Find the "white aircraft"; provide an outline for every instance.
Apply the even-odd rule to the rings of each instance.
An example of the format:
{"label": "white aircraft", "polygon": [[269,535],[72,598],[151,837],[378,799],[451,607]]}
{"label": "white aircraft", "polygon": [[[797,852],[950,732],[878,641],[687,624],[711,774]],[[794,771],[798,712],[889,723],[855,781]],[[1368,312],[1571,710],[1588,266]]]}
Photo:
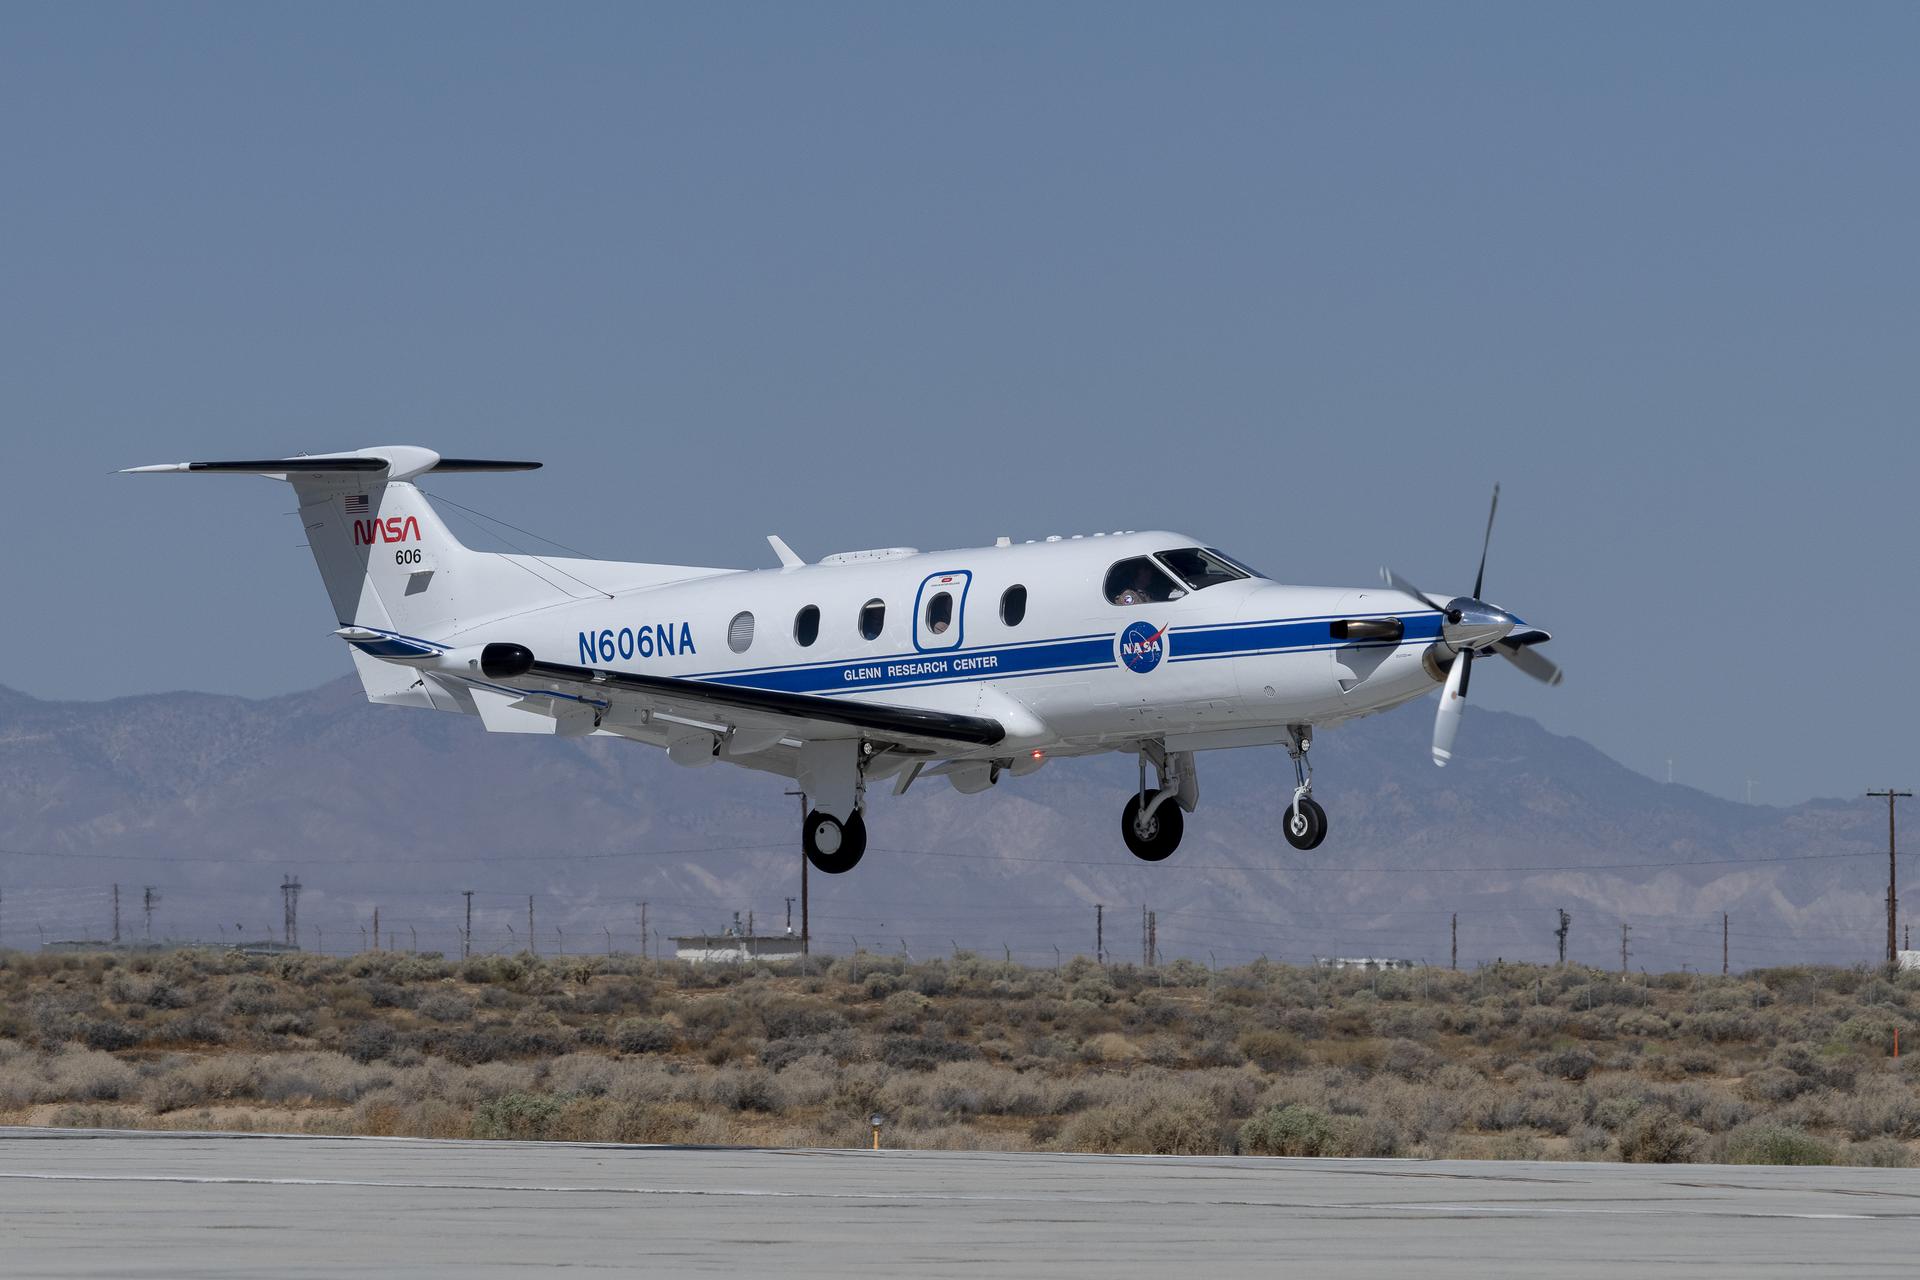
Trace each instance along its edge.
{"label": "white aircraft", "polygon": [[1487,543],[1472,594],[1441,603],[1389,572],[1386,589],[1281,586],[1226,554],[1176,532],[1119,532],[933,553],[898,547],[831,554],[810,565],[773,535],[779,568],[740,570],[477,552],[456,541],[413,482],[424,474],[534,470],[540,463],[446,458],[424,448],[400,446],[273,460],[181,463],[132,468],[131,472],[249,473],[289,481],[344,640],[371,702],[477,715],[488,732],[613,735],[661,747],[681,766],[728,762],[796,779],[807,802],[802,841],[811,865],[828,874],[849,871],[865,852],[867,789],[890,779],[897,795],[921,778],[941,776],[965,794],[1038,770],[1052,759],[1119,750],[1138,755],[1140,783],[1121,813],[1122,840],[1143,861],[1169,857],[1199,799],[1196,752],[1263,745],[1286,746],[1296,775],[1283,833],[1296,849],[1316,848],[1328,831],[1307,767],[1313,729],[1388,709],[1443,686],[1431,749],[1436,765],[1448,763],[1475,656],[1498,654],[1549,685],[1562,676],[1534,647],[1551,637],[1481,600]]}

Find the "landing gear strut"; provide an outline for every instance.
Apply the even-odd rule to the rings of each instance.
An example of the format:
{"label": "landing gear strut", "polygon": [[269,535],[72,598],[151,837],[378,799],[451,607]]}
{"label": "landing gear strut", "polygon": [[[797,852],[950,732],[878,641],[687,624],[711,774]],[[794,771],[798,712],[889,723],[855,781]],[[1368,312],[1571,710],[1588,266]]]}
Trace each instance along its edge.
{"label": "landing gear strut", "polygon": [[803,846],[806,857],[814,868],[826,874],[843,874],[858,864],[865,851],[867,835],[862,814],[856,809],[847,819],[841,820],[819,810],[812,810],[806,816],[803,827]]}
{"label": "landing gear strut", "polygon": [[[1139,784],[1136,794],[1127,801],[1121,817],[1122,837],[1130,852],[1144,861],[1157,862],[1169,857],[1180,844],[1184,828],[1183,810],[1190,811],[1198,802],[1198,783],[1191,752],[1168,752],[1158,742],[1143,744],[1139,761]],[[1160,786],[1150,791],[1147,786],[1147,767],[1150,761],[1155,768]]]}
{"label": "landing gear strut", "polygon": [[1311,796],[1312,780],[1308,755],[1311,745],[1311,725],[1290,726],[1289,754],[1295,767],[1296,785],[1283,825],[1284,834],[1290,846],[1302,851],[1314,849],[1324,840],[1328,829],[1328,820],[1324,810]]}

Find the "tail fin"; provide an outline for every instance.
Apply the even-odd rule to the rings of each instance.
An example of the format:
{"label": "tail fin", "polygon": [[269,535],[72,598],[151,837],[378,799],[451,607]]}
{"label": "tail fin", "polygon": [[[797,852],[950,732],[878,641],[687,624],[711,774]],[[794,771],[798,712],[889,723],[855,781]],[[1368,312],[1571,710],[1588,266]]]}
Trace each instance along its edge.
{"label": "tail fin", "polygon": [[[527,470],[541,466],[534,462],[446,459],[427,449],[405,446],[275,460],[184,463],[132,468],[133,473],[187,472],[266,475],[293,484],[309,544],[341,626],[440,642],[474,621],[575,599],[579,593],[512,558],[470,550],[452,534],[411,480],[425,473]],[[354,661],[372,700],[426,704],[415,673],[355,647]]]}

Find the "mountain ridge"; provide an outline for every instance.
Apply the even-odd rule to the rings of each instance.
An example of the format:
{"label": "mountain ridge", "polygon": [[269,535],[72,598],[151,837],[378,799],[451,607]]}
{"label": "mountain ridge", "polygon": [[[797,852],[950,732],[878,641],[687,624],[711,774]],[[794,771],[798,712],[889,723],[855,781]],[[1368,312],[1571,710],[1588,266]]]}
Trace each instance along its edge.
{"label": "mountain ridge", "polygon": [[[870,802],[871,853],[848,877],[811,876],[815,937],[836,949],[859,945],[1005,947],[1034,959],[1091,950],[1094,902],[1156,910],[1162,955],[1306,955],[1361,951],[1446,959],[1433,916],[1460,912],[1462,959],[1549,958],[1557,906],[1576,914],[1569,955],[1617,965],[1619,922],[1641,931],[1628,948],[1651,963],[1719,964],[1719,913],[1738,918],[1747,962],[1875,959],[1884,931],[1884,883],[1871,855],[1884,830],[1871,803],[1837,800],[1753,807],[1645,777],[1582,741],[1510,713],[1470,710],[1453,765],[1438,771],[1426,759],[1427,716],[1408,709],[1322,732],[1315,743],[1316,793],[1332,818],[1326,845],[1296,854],[1278,836],[1292,771],[1277,748],[1202,754],[1202,799],[1180,852],[1156,867],[1130,860],[1118,842],[1118,810],[1133,784],[1133,762],[1118,756],[1061,761],[972,798],[929,778],[898,800],[882,787]],[[188,691],[59,703],[0,688],[0,850],[0,943],[30,927],[100,934],[112,878],[169,885],[163,927],[204,937],[250,916],[279,924],[279,875],[303,876],[302,918],[345,938],[383,901],[438,950],[459,946],[459,891],[477,888],[476,946],[525,945],[501,897],[544,899],[542,945],[564,945],[567,930],[593,930],[614,946],[639,947],[632,903],[654,902],[649,928],[711,929],[750,909],[763,921],[797,891],[796,809],[777,778],[732,769],[685,770],[630,742],[488,735],[471,719],[371,706],[346,678],[305,691],[259,699]]]}

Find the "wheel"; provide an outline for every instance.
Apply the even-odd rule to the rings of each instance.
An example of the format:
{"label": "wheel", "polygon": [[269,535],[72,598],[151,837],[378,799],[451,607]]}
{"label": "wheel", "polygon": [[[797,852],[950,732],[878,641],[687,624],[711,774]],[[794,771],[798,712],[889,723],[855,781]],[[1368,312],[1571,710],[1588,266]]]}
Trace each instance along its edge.
{"label": "wheel", "polygon": [[1143,798],[1138,793],[1128,800],[1122,814],[1122,834],[1127,847],[1136,857],[1149,862],[1161,861],[1171,855],[1179,845],[1183,834],[1183,816],[1177,801],[1171,799],[1161,805],[1147,821],[1144,834],[1136,825],[1136,818],[1143,807]]}
{"label": "wheel", "polygon": [[1282,827],[1287,840],[1294,848],[1304,851],[1316,848],[1325,838],[1328,828],[1328,821],[1324,810],[1309,795],[1300,799],[1297,807],[1290,805],[1285,814]]}
{"label": "wheel", "polygon": [[844,822],[816,809],[808,814],[803,827],[803,846],[805,855],[814,868],[826,874],[843,874],[856,866],[863,856],[867,841],[863,817],[857,810]]}

